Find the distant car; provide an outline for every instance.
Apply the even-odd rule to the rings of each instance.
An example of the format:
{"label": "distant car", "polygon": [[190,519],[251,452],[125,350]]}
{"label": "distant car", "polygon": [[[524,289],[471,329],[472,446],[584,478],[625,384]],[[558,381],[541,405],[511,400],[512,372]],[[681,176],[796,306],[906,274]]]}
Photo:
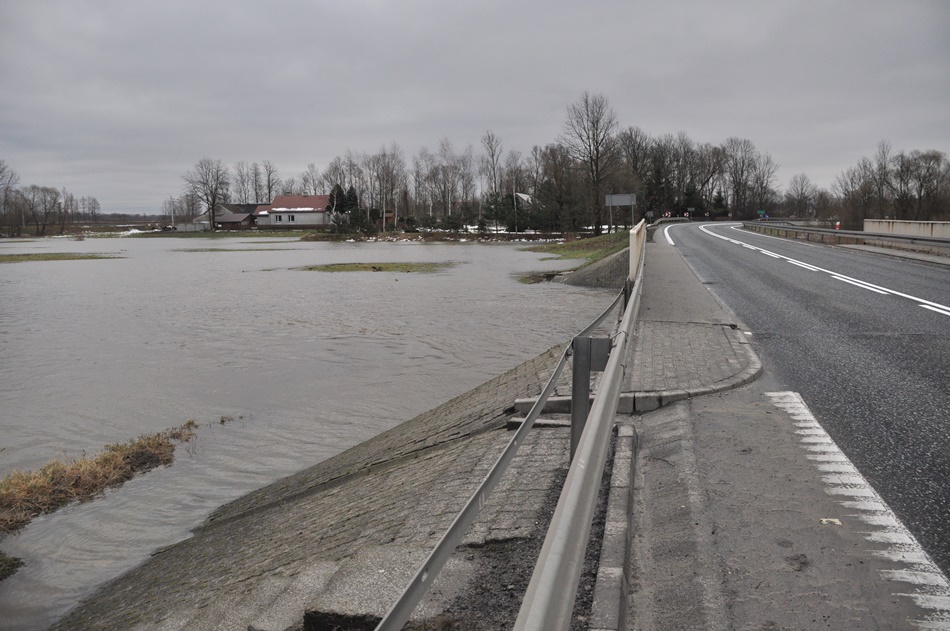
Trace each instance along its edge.
{"label": "distant car", "polygon": [[163,226],[161,230],[164,231],[177,231],[177,226]]}

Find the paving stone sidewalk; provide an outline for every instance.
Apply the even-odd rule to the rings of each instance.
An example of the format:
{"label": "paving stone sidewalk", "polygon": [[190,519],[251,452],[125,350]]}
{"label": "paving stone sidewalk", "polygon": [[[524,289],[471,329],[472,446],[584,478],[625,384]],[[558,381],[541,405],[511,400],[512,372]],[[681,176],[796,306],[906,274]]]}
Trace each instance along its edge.
{"label": "paving stone sidewalk", "polygon": [[623,412],[647,412],[676,401],[730,389],[751,381],[760,373],[762,366],[737,322],[705,288],[675,249],[650,242],[647,246],[640,313],[635,343],[629,352],[627,361],[630,371],[619,409]]}

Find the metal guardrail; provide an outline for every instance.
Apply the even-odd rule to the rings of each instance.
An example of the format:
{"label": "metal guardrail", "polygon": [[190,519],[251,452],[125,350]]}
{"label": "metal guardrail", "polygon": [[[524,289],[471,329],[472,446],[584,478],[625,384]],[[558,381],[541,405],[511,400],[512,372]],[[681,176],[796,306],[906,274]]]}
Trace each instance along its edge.
{"label": "metal guardrail", "polygon": [[636,270],[634,293],[626,307],[620,328],[616,335],[603,377],[570,468],[515,625],[515,631],[566,631],[570,626],[572,613],[609,446],[609,437],[613,425],[622,385],[627,341],[633,334],[639,310],[642,287],[642,267],[646,229],[642,221],[631,233],[631,268]]}
{"label": "metal guardrail", "polygon": [[[398,631],[403,627],[471,526],[483,504],[499,482],[549,399],[573,350],[573,344],[567,347],[537,400],[497,461],[415,575],[400,597],[377,626],[375,631]],[[642,273],[642,264],[646,234],[645,224],[642,220],[631,232],[631,269],[637,272],[630,278],[637,278],[632,289],[629,278],[623,290],[605,311],[577,336],[586,338],[600,325],[624,298],[628,298],[621,323],[620,331],[614,339],[613,351],[606,367],[604,377],[609,392],[598,393],[588,419],[613,417],[619,399],[622,370],[617,369],[625,352],[626,339],[638,313]],[[608,436],[611,423],[597,422],[597,436],[589,437],[586,429],[580,443],[586,445],[583,460],[574,459],[553,519],[561,521],[576,519],[571,515],[573,507],[562,508],[563,498],[573,477],[577,477],[576,469],[587,469],[592,457],[586,453],[592,442],[598,440],[603,444],[596,449],[605,453],[597,470],[593,497],[595,502],[604,465],[608,440],[602,436],[602,425],[607,426]],[[586,529],[581,550],[586,550],[592,516],[585,512],[576,515],[580,529]],[[580,575],[578,568],[566,617],[568,625]],[[549,582],[562,583],[560,569],[554,568]],[[549,545],[546,539],[541,554],[543,558]],[[529,628],[546,629],[562,628],[541,626]],[[535,570],[537,576],[541,562],[540,558]],[[526,611],[527,595],[521,610]],[[530,584],[527,592],[533,593]]]}
{"label": "metal guardrail", "polygon": [[950,248],[950,239],[938,237],[893,234],[889,233],[879,233],[799,226],[791,223],[775,221],[765,222],[754,222],[742,221],[743,228],[752,230],[757,232],[772,231],[780,232],[801,234],[808,235],[818,235],[822,241],[867,241],[878,242],[887,241],[897,244],[920,245],[939,248]]}

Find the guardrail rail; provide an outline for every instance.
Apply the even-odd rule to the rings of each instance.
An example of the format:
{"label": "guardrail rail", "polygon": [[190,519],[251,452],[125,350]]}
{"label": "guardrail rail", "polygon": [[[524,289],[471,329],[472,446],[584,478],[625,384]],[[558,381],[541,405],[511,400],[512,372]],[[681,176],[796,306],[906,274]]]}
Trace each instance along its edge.
{"label": "guardrail rail", "polygon": [[[646,234],[645,222],[641,221],[630,233],[630,275],[621,292],[608,308],[573,339],[588,338],[623,299],[625,306],[618,331],[612,340],[600,388],[578,434],[576,449],[562,492],[519,614],[515,629],[555,630],[568,628],[607,454],[609,436],[620,395],[626,346],[636,324],[642,285],[642,267]],[[410,582],[400,597],[377,626],[375,631],[397,631],[403,627],[477,517],[478,512],[507,469],[552,394],[569,357],[574,355],[573,341],[565,350],[540,395],[492,468]],[[589,364],[586,380],[589,385]]]}

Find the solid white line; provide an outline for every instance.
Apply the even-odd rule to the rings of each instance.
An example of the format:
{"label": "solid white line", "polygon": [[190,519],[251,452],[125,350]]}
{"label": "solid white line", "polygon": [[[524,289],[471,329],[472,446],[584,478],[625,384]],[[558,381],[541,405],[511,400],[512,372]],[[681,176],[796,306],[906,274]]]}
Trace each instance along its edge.
{"label": "solid white line", "polygon": [[[840,497],[838,503],[859,513],[846,516],[855,518],[877,529],[862,532],[866,540],[875,545],[875,549],[868,549],[871,554],[906,567],[898,569],[881,570],[880,574],[886,580],[908,584],[907,594],[903,590],[898,594],[913,599],[918,606],[935,612],[939,621],[950,620],[950,591],[946,590],[950,583],[944,573],[939,569],[919,543],[829,436],[825,434],[827,445],[835,450],[833,457],[840,471],[832,471],[830,466],[821,462],[827,457],[823,456],[813,464],[821,471],[826,494]],[[813,422],[818,427],[822,427],[799,394],[795,392],[765,392],[776,407],[783,410],[798,424],[804,420]],[[805,436],[799,431],[801,445],[810,450],[809,443],[817,438],[811,429]],[[950,627],[930,626],[931,622],[917,621],[919,628],[941,629]],[[808,459],[815,461],[817,456],[807,455]]]}
{"label": "solid white line", "polygon": [[842,281],[857,287],[864,289],[883,295],[889,294],[889,292],[880,290],[873,287],[868,286],[860,282],[847,278],[836,275],[833,275],[832,278],[836,280]]}
{"label": "solid white line", "polygon": [[920,304],[919,306],[941,314],[946,316],[950,316],[950,309],[942,309],[931,305],[925,304]]}
{"label": "solid white line", "polygon": [[810,271],[820,271],[819,268],[797,261],[789,259],[785,259],[790,263]]}
{"label": "solid white line", "polygon": [[667,241],[671,246],[675,246],[675,244],[672,239],[669,233],[669,231],[672,226],[673,225],[668,225],[664,230],[664,235]]}

